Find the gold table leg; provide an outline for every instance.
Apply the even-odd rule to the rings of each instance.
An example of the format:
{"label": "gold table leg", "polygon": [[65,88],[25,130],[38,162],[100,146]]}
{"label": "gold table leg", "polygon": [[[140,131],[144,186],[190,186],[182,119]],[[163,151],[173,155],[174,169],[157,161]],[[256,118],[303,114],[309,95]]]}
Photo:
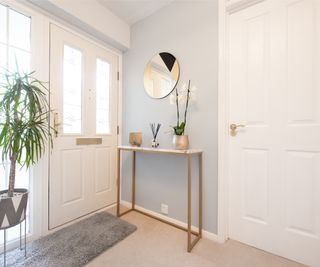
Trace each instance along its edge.
{"label": "gold table leg", "polygon": [[[199,166],[199,226],[199,230],[200,231],[196,232],[191,229],[191,202],[192,198],[191,194],[192,182],[192,155],[190,154],[187,155],[188,181],[188,200],[187,198],[188,205],[188,209],[187,228],[181,227],[182,226],[167,221],[142,211],[135,209],[135,205],[136,169],[136,151],[133,151],[132,160],[132,208],[120,214],[120,191],[121,185],[120,181],[121,157],[121,149],[118,148],[117,151],[117,216],[120,217],[132,211],[136,211],[152,218],[168,224],[177,228],[183,230],[187,232],[187,251],[191,252],[192,249],[201,238],[202,236],[202,196],[203,192],[202,187],[202,153],[198,154]],[[193,234],[197,237],[192,241],[191,239]]]}
{"label": "gold table leg", "polygon": [[192,249],[201,238],[202,236],[202,155],[200,152],[198,160],[199,164],[198,169],[199,167],[199,207],[198,205],[199,211],[199,231],[196,235],[196,237],[192,242],[191,239],[193,233],[194,235],[194,233],[191,229],[191,209],[192,209],[191,205],[192,195],[191,197],[192,179],[192,155],[188,155],[187,157],[188,161],[188,222],[187,233],[188,237],[187,244],[187,252],[191,252]]}
{"label": "gold table leg", "polygon": [[132,210],[136,209],[135,208],[135,176],[136,162],[135,164],[136,160],[136,153],[137,152],[133,151],[132,158]]}
{"label": "gold table leg", "polygon": [[198,166],[199,170],[199,236],[201,239],[202,235],[202,196],[203,192],[202,185],[202,161],[203,163],[202,157],[202,153],[200,153],[199,156],[198,160],[199,160]]}
{"label": "gold table leg", "polygon": [[188,234],[187,232],[188,237],[187,238],[188,240],[187,251],[190,252],[192,248],[191,247],[191,180],[192,162],[192,156],[190,155],[188,155],[188,192],[188,220],[187,225],[188,223],[187,229],[188,227]]}
{"label": "gold table leg", "polygon": [[133,151],[132,164],[132,208],[122,213],[120,213],[120,195],[121,185],[120,180],[121,180],[120,176],[121,162],[121,149],[118,148],[117,153],[117,217],[120,217],[130,212],[131,211],[135,210],[135,171],[136,151]]}
{"label": "gold table leg", "polygon": [[121,165],[120,167],[121,163],[121,151],[118,147],[117,152],[117,217],[121,216],[120,215],[120,173]]}

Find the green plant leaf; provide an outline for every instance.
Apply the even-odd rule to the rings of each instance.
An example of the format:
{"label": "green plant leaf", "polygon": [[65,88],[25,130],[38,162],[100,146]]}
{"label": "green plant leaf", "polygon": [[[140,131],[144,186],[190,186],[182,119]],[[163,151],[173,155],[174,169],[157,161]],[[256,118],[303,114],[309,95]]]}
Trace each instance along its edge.
{"label": "green plant leaf", "polygon": [[[34,72],[27,74],[21,74],[18,72],[11,73],[7,71],[1,76],[5,76],[5,83],[0,85],[0,91],[3,92],[0,102],[0,139],[1,157],[3,161],[9,158],[13,163],[18,163],[21,167],[26,166],[27,169],[32,165],[37,163],[44,153],[47,142],[48,138],[52,147],[52,144],[49,121],[50,110],[47,98],[48,90],[43,83],[32,76]],[[10,176],[9,179],[14,181],[15,177]]]}
{"label": "green plant leaf", "polygon": [[185,127],[185,123],[183,122],[178,126],[172,126],[172,127],[174,130],[175,135],[183,135],[184,133]]}

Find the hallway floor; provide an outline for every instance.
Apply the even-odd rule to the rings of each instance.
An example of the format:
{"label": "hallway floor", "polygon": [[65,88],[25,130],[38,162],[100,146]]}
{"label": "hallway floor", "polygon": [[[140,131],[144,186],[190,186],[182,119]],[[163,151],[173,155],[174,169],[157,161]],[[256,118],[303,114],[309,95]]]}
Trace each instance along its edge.
{"label": "hallway floor", "polygon": [[[105,267],[109,266],[116,267],[212,267],[302,267],[303,265],[297,263],[231,240],[224,244],[220,244],[204,239],[200,240],[191,253],[186,253],[186,234],[185,232],[163,223],[135,212],[131,212],[121,217],[138,227],[137,231],[89,263],[86,267]],[[114,215],[114,208],[112,212]]]}

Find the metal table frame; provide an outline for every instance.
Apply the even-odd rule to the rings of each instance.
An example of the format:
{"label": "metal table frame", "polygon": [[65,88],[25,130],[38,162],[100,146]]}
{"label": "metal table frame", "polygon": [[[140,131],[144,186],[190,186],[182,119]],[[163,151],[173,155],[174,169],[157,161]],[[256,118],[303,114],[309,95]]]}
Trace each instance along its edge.
{"label": "metal table frame", "polygon": [[[135,211],[147,216],[165,223],[187,232],[187,251],[191,252],[192,249],[201,238],[202,236],[202,157],[203,151],[199,150],[176,150],[168,149],[146,148],[142,147],[122,146],[117,147],[117,216],[120,217],[132,211]],[[152,215],[142,211],[135,208],[135,195],[136,167],[136,152],[147,153],[168,154],[180,156],[183,156],[187,158],[187,165],[188,173],[187,177],[188,181],[187,194],[188,195],[187,199],[188,209],[187,228],[181,226],[158,217]],[[120,214],[120,202],[121,174],[121,151],[132,151],[132,205],[130,209]],[[198,210],[199,214],[199,228],[198,232],[191,230],[191,207],[192,167],[192,155],[197,155],[199,164],[199,205]],[[192,242],[192,235],[197,236]]]}

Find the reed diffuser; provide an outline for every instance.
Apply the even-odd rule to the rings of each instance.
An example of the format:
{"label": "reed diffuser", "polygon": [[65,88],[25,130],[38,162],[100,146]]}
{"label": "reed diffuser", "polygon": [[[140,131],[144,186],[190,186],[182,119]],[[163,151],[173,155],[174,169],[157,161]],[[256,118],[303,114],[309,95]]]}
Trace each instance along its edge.
{"label": "reed diffuser", "polygon": [[151,146],[154,148],[156,148],[160,145],[159,144],[156,140],[159,130],[161,126],[161,124],[150,123],[150,125],[152,132],[153,138]]}

